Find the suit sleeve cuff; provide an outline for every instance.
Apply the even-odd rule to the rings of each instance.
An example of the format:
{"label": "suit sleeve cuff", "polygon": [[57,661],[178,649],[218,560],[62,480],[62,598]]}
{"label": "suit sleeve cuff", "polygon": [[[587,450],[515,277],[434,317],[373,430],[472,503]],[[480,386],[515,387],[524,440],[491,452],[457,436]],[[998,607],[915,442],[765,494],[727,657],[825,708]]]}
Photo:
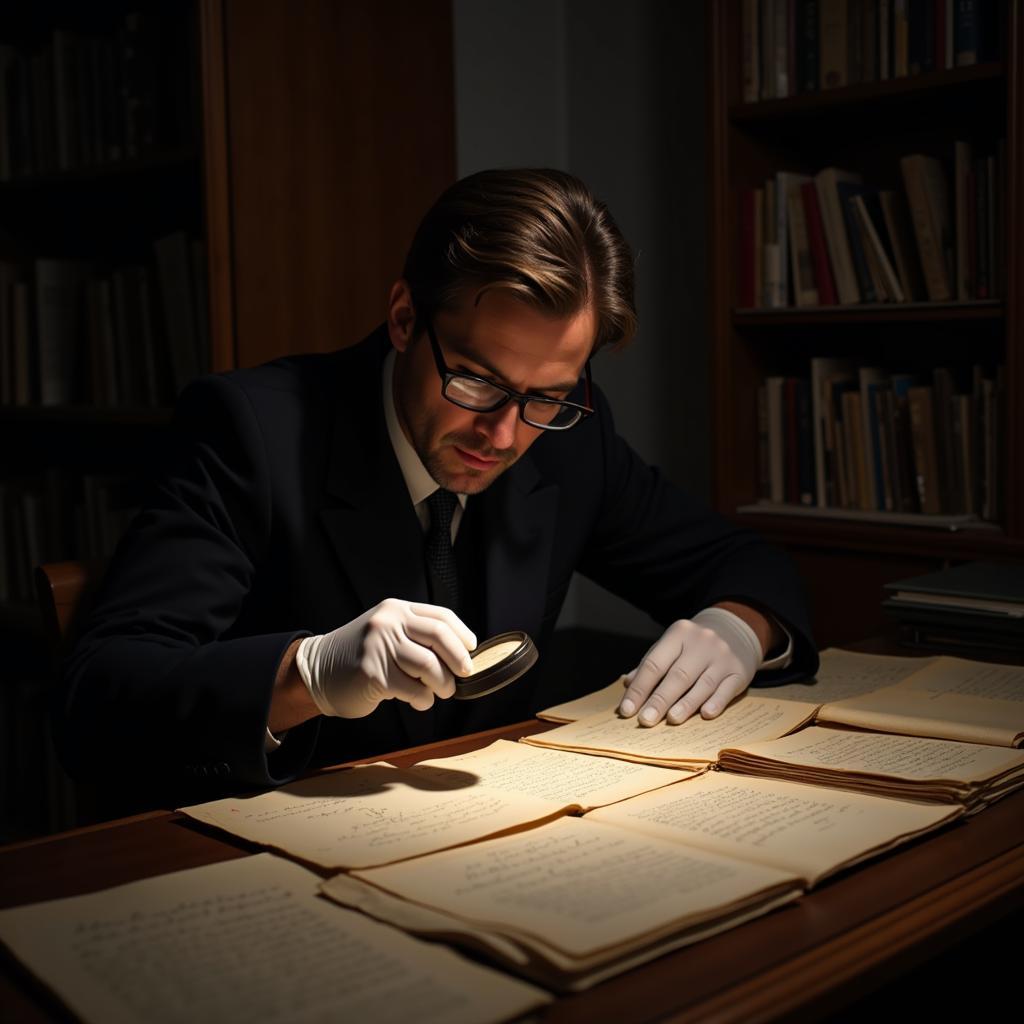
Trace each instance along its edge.
{"label": "suit sleeve cuff", "polygon": [[792,661],[793,653],[793,639],[791,633],[772,615],[771,620],[784,635],[785,643],[783,649],[778,653],[769,652],[770,656],[765,658],[760,666],[759,670],[783,669],[788,667]]}

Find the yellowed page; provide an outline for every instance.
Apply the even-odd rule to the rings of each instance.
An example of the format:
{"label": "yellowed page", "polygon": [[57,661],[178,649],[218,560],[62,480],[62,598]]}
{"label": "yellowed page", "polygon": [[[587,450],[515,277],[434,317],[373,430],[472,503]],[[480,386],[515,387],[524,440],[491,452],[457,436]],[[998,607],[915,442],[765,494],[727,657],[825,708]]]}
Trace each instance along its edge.
{"label": "yellowed page", "polygon": [[683,786],[653,792],[588,814],[587,819],[618,824],[630,829],[799,874],[812,886],[831,873],[962,815],[962,807],[928,805],[801,784],[711,771]]}
{"label": "yellowed page", "polygon": [[495,959],[507,967],[558,991],[581,991],[667,953],[737,926],[793,901],[798,894],[791,890],[756,902],[723,918],[689,928],[629,951],[624,948],[611,953],[607,949],[583,958],[570,956],[535,937],[520,936],[517,941],[477,927],[454,914],[447,913],[409,901],[352,876],[340,874],[324,882],[320,891],[335,901],[417,935],[456,943]]}
{"label": "yellowed page", "polygon": [[509,935],[531,935],[572,956],[587,956],[603,949],[626,950],[631,943],[648,942],[698,922],[720,918],[753,898],[800,890],[794,875],[695,850],[584,819],[565,818],[531,831],[425,857],[415,862],[357,872],[353,875],[401,896]]}
{"label": "yellowed page", "polygon": [[985,663],[950,657],[937,658],[926,669],[897,684],[866,695],[830,704],[819,711],[819,720],[884,731],[994,745],[1019,746],[1024,739],[1024,667]]}
{"label": "yellowed page", "polygon": [[636,717],[625,719],[612,712],[606,712],[534,736],[524,737],[524,742],[532,745],[558,747],[563,749],[603,751],[612,755],[621,753],[646,759],[673,760],[694,764],[715,762],[722,747],[776,738],[797,729],[810,719],[816,709],[814,705],[747,695],[734,702],[717,719],[705,720],[697,715],[678,725],[662,722],[652,727],[640,726]]}
{"label": "yellowed page", "polygon": [[915,737],[811,727],[796,734],[769,742],[744,744],[741,748],[723,752],[723,757],[730,753],[747,754],[769,759],[788,765],[818,767],[845,773],[858,773],[875,777],[940,782],[980,783],[1024,766],[1024,752],[993,746]]}
{"label": "yellowed page", "polygon": [[505,740],[498,740],[487,747],[458,756],[423,761],[416,765],[417,771],[425,772],[434,767],[440,772],[471,773],[485,788],[551,801],[559,805],[573,805],[587,809],[617,802],[651,790],[692,778],[697,773],[681,769],[669,769],[551,749],[543,749]]}
{"label": "yellowed page", "polygon": [[543,720],[566,723],[576,721],[598,713],[616,710],[625,692],[624,675],[601,689],[574,700],[553,706],[537,713],[537,717]]}
{"label": "yellowed page", "polygon": [[189,816],[260,844],[273,847],[311,863],[330,868],[365,867],[410,858],[544,820],[569,810],[569,806],[485,788],[472,773],[463,771],[423,772],[379,763],[314,776],[257,796],[223,799],[181,809]]}
{"label": "yellowed page", "polygon": [[472,1024],[503,1021],[549,1001],[550,997],[531,986],[469,962],[446,950],[332,905],[316,896],[319,876],[281,858],[262,854],[161,876],[88,895],[0,911],[0,940],[79,1017],[90,1024],[194,1024],[198,1021],[238,1024],[273,1022],[372,1021],[376,1024],[405,1024],[409,1021]]}
{"label": "yellowed page", "polygon": [[760,689],[753,689],[752,693],[777,699],[810,702],[820,705],[853,697],[895,684],[929,666],[936,659],[930,658],[876,655],[830,648],[820,652],[820,668],[813,679]]}
{"label": "yellowed page", "polygon": [[408,932],[444,941],[459,940],[476,949],[484,950],[514,968],[527,967],[531,958],[528,952],[516,942],[480,928],[476,928],[461,919],[424,905],[403,899],[347,873],[340,873],[321,883],[319,891],[342,906],[356,910]]}

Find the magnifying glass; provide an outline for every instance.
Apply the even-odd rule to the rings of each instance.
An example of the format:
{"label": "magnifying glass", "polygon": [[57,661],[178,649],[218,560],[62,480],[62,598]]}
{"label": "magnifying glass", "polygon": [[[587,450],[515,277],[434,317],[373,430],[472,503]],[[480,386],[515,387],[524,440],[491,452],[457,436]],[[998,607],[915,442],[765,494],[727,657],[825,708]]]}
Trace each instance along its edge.
{"label": "magnifying glass", "polygon": [[512,631],[497,635],[478,645],[470,655],[474,671],[469,676],[455,679],[456,691],[453,699],[460,700],[475,699],[497,691],[519,678],[537,662],[538,652],[531,638],[524,631]]}

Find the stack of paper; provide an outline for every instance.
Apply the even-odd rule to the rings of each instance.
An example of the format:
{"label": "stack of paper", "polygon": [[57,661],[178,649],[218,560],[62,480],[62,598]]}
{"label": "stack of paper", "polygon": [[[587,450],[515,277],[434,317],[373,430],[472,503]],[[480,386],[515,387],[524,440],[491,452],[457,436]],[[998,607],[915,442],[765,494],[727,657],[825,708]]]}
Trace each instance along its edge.
{"label": "stack of paper", "polygon": [[720,766],[727,771],[843,788],[901,798],[929,801],[958,802],[975,811],[1024,784],[1024,752],[980,744],[854,731],[816,726],[774,741],[748,744],[721,751]]}
{"label": "stack of paper", "polygon": [[534,830],[431,855],[413,861],[353,873],[324,882],[323,892],[337,901],[414,932],[461,943],[558,990],[578,990],[667,952],[738,924],[797,898],[803,886],[798,875],[711,853],[584,818],[563,818]]}

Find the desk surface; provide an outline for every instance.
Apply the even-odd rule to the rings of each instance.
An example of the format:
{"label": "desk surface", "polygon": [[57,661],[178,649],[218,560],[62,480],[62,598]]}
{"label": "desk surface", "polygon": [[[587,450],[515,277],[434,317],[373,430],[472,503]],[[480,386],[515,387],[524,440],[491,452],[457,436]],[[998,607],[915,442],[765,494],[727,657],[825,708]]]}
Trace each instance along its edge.
{"label": "desk surface", "polygon": [[[614,978],[588,992],[562,999],[539,1015],[545,1021],[628,1022],[709,1020],[746,1022],[798,1015],[804,1020],[821,1017],[985,927],[1024,908],[1024,792],[1020,790],[970,819],[827,881],[793,905]],[[156,812],[0,848],[0,907],[89,892],[162,873],[247,856],[258,847],[212,831],[178,813]],[[69,1020],[67,1012],[5,952],[0,960],[0,1018],[7,1022]],[[402,767],[429,756],[445,756],[480,747],[499,737],[514,738],[551,727],[531,722],[406,751],[384,758]]]}

